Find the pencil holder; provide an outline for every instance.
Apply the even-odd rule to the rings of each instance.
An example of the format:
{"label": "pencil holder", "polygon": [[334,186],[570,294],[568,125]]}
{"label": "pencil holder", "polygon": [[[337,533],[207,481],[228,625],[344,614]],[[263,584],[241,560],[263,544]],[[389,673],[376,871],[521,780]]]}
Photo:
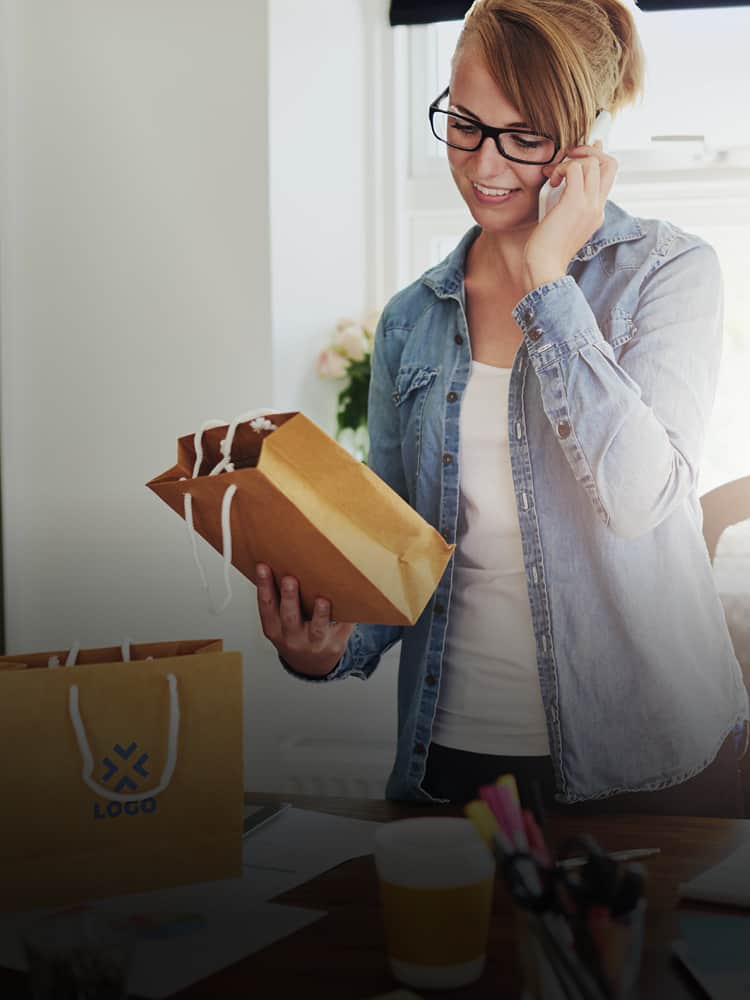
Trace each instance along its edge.
{"label": "pencil holder", "polygon": [[587,932],[590,936],[591,950],[583,950],[579,935],[574,935],[564,918],[547,912],[538,913],[519,909],[517,915],[518,940],[524,980],[523,1000],[635,1000],[641,963],[646,905],[646,899],[642,897],[629,913],[605,919],[595,915],[589,920]]}

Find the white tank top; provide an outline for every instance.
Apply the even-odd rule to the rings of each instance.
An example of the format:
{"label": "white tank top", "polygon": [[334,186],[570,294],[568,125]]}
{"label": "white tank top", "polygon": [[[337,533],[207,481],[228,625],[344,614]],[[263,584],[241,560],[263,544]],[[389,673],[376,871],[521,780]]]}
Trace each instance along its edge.
{"label": "white tank top", "polygon": [[438,703],[432,734],[433,741],[448,747],[486,754],[509,755],[547,755],[549,750],[510,461],[507,412],[510,370],[474,361],[463,399],[460,417],[459,518],[449,619],[443,658]]}

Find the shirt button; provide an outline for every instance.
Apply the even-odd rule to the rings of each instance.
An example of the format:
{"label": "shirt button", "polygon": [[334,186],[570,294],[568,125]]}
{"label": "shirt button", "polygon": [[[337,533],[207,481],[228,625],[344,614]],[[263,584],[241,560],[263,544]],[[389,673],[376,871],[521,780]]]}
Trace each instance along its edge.
{"label": "shirt button", "polygon": [[454,340],[457,345],[462,345],[464,341],[464,337],[459,334],[454,335]]}
{"label": "shirt button", "polygon": [[563,420],[558,423],[557,428],[557,433],[560,438],[565,439],[569,437],[571,432],[571,427],[568,421]]}
{"label": "shirt button", "polygon": [[392,398],[395,403],[398,403],[400,400],[400,393],[396,392],[392,393]]}
{"label": "shirt button", "polygon": [[533,310],[529,307],[524,313],[523,317],[526,324],[529,325],[534,322],[534,314]]}
{"label": "shirt button", "polygon": [[440,532],[444,540],[450,544],[452,539],[452,534],[450,530],[446,529]]}
{"label": "shirt button", "polygon": [[426,748],[423,742],[416,742],[414,745],[414,750],[415,754],[424,755],[426,752]]}
{"label": "shirt button", "polygon": [[528,331],[528,335],[531,340],[535,342],[541,338],[543,334],[543,330],[538,327],[534,327]]}
{"label": "shirt button", "polygon": [[436,676],[432,674],[428,674],[425,679],[425,683],[430,687],[434,687],[437,682]]}
{"label": "shirt button", "polygon": [[450,391],[447,395],[447,400],[450,404],[454,402],[458,399],[458,395],[455,391]]}
{"label": "shirt button", "polygon": [[444,466],[452,465],[453,460],[452,455],[448,454],[444,454],[442,460]]}
{"label": "shirt button", "polygon": [[434,605],[434,613],[439,616],[443,614],[445,610],[444,606],[440,601],[436,601]]}

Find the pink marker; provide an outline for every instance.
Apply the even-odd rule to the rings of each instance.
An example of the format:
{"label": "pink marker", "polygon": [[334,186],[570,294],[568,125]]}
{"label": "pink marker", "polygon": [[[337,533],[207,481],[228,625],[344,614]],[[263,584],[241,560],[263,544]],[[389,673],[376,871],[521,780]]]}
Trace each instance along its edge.
{"label": "pink marker", "polygon": [[504,850],[508,853],[514,853],[515,847],[515,839],[513,836],[513,831],[497,789],[496,785],[486,785],[479,788],[479,794],[481,798],[487,805],[497,820],[498,827],[507,845],[504,844]]}
{"label": "pink marker", "polygon": [[502,804],[502,808],[508,819],[510,834],[518,850],[528,853],[529,847],[524,828],[520,807],[511,790],[505,785],[497,784],[496,788],[498,796]]}

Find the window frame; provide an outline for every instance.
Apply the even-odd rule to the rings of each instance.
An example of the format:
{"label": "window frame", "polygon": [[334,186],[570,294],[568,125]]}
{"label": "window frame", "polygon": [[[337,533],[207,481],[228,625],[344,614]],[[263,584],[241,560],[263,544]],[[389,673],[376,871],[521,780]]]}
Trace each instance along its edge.
{"label": "window frame", "polygon": [[[399,141],[409,149],[405,169],[393,179],[403,218],[394,230],[404,242],[383,249],[398,265],[389,276],[395,282],[392,291],[415,279],[435,262],[431,249],[444,243],[449,233],[463,233],[472,223],[471,215],[456,190],[445,161],[445,147],[434,138],[429,127],[428,107],[445,84],[440,77],[439,25],[416,25],[390,29],[396,37],[400,32],[397,59],[401,59],[400,80],[408,83],[407,113],[400,118],[404,131]],[[690,218],[694,224],[750,225],[750,158],[745,166],[733,165],[726,156],[693,165],[688,161],[695,151],[690,144],[675,140],[673,149],[660,153],[664,145],[653,143],[646,157],[643,150],[611,150],[621,164],[611,197],[630,213],[680,219],[678,224],[690,229]],[[664,166],[653,165],[658,156],[663,156]]]}

